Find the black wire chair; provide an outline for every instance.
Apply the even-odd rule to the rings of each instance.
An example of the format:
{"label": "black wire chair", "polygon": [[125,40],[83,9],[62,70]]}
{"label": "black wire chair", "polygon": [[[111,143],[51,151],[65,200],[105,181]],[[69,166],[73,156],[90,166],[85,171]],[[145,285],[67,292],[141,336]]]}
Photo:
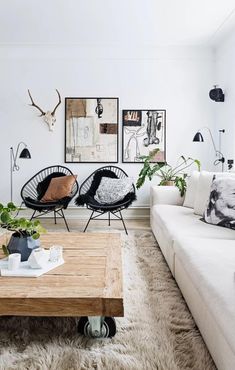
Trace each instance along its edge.
{"label": "black wire chair", "polygon": [[[120,168],[115,166],[104,166],[93,172],[82,184],[80,188],[79,197],[74,201],[78,205],[86,205],[87,209],[91,210],[91,215],[84,229],[85,233],[91,220],[101,219],[100,217],[108,212],[108,223],[110,227],[111,217],[109,216],[113,215],[116,219],[121,220],[125,231],[128,236],[127,230],[122,214],[122,210],[129,207],[136,198],[136,191],[133,183],[131,192],[126,195],[124,199],[116,203],[112,204],[101,204],[96,201],[94,197],[97,189],[103,176],[122,179],[129,176]],[[95,181],[99,173],[100,175],[97,181]]]}
{"label": "black wire chair", "polygon": [[[24,204],[29,208],[34,210],[31,219],[41,217],[51,212],[55,213],[54,214],[54,219],[55,225],[57,222],[57,215],[64,220],[67,229],[69,232],[69,229],[63,210],[67,208],[69,204],[73,197],[77,194],[79,187],[76,180],[74,184],[70,195],[63,198],[59,200],[50,202],[42,202],[41,200],[46,192],[52,178],[64,176],[73,174],[69,169],[63,166],[58,165],[54,165],[46,168],[40,171],[33,176],[23,187],[21,191],[21,196]],[[38,211],[39,214],[35,216]]]}

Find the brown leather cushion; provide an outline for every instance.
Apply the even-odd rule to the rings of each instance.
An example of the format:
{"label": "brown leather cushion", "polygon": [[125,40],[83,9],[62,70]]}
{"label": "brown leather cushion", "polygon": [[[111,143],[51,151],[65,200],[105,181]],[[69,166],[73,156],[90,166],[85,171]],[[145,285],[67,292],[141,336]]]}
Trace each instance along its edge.
{"label": "brown leather cushion", "polygon": [[47,202],[56,201],[70,195],[73,186],[76,180],[77,176],[78,175],[67,175],[69,176],[58,177],[52,178],[46,192],[41,200],[43,202]]}

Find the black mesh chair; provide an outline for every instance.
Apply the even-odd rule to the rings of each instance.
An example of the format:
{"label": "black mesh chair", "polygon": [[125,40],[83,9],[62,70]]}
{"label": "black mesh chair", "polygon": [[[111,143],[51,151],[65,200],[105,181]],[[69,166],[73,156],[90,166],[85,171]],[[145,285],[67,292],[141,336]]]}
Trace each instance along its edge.
{"label": "black mesh chair", "polygon": [[[73,197],[77,194],[78,190],[78,184],[76,180],[74,183],[71,194],[59,200],[50,202],[42,202],[41,200],[45,193],[49,185],[52,178],[64,176],[74,174],[67,168],[59,165],[55,165],[46,168],[40,171],[33,176],[23,187],[21,191],[21,196],[24,204],[29,208],[33,209],[34,211],[32,215],[31,220],[34,218],[38,218],[52,212],[54,213],[54,221],[56,225],[57,216],[63,218],[67,229],[69,232],[69,229],[63,210],[67,208],[69,204]],[[36,215],[37,211],[40,214]]]}
{"label": "black mesh chair", "polygon": [[116,219],[121,220],[126,233],[128,234],[124,220],[123,221],[122,210],[129,207],[136,198],[136,191],[133,183],[131,192],[126,195],[124,199],[116,203],[110,204],[101,204],[94,198],[102,178],[103,177],[119,178],[120,179],[124,178],[129,176],[120,168],[115,166],[104,166],[91,174],[81,185],[79,195],[75,201],[75,205],[81,206],[86,205],[87,209],[92,211],[91,215],[85,227],[84,232],[86,231],[89,224],[91,220],[101,219],[101,216],[107,213],[108,215],[108,223],[110,227],[111,215],[113,215]]}

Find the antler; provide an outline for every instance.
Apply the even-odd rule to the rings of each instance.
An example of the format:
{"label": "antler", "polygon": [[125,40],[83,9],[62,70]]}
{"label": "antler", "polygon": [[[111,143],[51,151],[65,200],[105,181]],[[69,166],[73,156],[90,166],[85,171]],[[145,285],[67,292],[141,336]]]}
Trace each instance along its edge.
{"label": "antler", "polygon": [[60,104],[61,102],[61,97],[59,92],[56,88],[57,95],[58,93],[59,100],[58,104],[57,104],[52,112],[51,111],[52,116],[54,116],[56,111],[56,110]]}
{"label": "antler", "polygon": [[42,116],[46,114],[39,106],[35,104],[29,90],[28,88],[28,93],[30,97],[32,104],[29,105],[33,106],[38,109],[41,113],[40,117],[41,116]]}

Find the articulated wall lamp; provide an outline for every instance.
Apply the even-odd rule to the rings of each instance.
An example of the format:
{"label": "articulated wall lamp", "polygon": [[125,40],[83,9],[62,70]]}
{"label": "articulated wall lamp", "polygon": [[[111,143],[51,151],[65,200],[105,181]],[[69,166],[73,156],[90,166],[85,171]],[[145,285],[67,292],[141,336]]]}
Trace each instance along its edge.
{"label": "articulated wall lamp", "polygon": [[[16,152],[15,154],[12,146],[10,149],[10,198],[12,203],[13,197],[13,173],[14,171],[18,171],[20,168],[17,163],[17,159],[20,158],[27,159],[31,159],[31,155],[28,149],[26,144],[24,142],[20,142],[17,146]],[[19,151],[19,147],[20,149],[21,144],[25,146],[18,157]]]}
{"label": "articulated wall lamp", "polygon": [[204,142],[204,139],[202,134],[201,131],[202,130],[206,129],[209,133],[212,143],[215,153],[216,157],[219,157],[214,161],[214,165],[217,165],[221,163],[222,167],[222,173],[224,170],[224,164],[225,160],[224,156],[221,152],[221,134],[225,132],[225,130],[224,129],[220,129],[219,132],[219,151],[216,147],[211,131],[208,127],[204,127],[200,129],[199,129],[197,133],[195,135],[193,139],[193,142]]}

